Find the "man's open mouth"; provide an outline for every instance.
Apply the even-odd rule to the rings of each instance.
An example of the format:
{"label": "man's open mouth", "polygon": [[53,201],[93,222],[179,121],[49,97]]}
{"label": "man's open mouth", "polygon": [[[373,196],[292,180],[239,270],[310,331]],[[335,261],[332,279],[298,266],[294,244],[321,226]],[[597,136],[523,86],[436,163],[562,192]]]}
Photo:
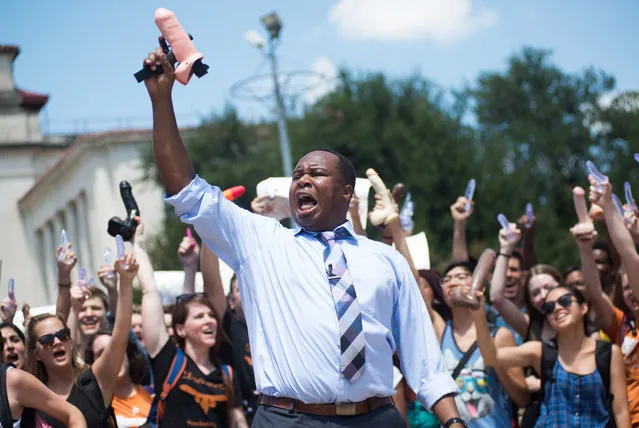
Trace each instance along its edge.
{"label": "man's open mouth", "polygon": [[93,316],[89,316],[82,319],[82,324],[85,326],[92,327],[98,324],[99,320],[98,317]]}
{"label": "man's open mouth", "polygon": [[317,205],[317,200],[312,196],[306,193],[297,195],[297,202],[298,210],[300,214],[307,214],[311,212]]}

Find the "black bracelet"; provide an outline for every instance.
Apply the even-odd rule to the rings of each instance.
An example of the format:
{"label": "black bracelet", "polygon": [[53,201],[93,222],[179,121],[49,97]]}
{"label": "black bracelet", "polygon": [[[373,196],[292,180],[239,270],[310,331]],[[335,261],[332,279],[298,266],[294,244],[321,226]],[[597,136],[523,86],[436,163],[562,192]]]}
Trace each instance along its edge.
{"label": "black bracelet", "polygon": [[499,253],[498,255],[501,256],[503,256],[507,258],[513,257],[512,256],[512,254],[508,254],[500,252]]}
{"label": "black bracelet", "polygon": [[443,428],[448,428],[452,425],[457,423],[458,424],[462,425],[462,426],[467,428],[468,426],[466,422],[462,419],[458,417],[454,417],[450,419],[443,425],[442,424]]}

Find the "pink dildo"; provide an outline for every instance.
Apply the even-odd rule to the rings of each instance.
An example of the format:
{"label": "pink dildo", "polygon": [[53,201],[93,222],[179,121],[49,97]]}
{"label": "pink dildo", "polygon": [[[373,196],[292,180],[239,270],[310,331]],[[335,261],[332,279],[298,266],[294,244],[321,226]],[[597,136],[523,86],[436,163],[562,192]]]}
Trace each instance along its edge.
{"label": "pink dildo", "polygon": [[196,243],[194,238],[193,236],[190,228],[187,228],[186,231],[186,235],[190,240],[191,242],[190,246],[191,248],[195,246]]}
{"label": "pink dildo", "polygon": [[197,51],[189,36],[182,27],[173,12],[164,8],[158,8],[155,13],[155,23],[170,46],[175,58],[179,63],[175,70],[176,80],[185,85],[188,83],[194,71],[199,76],[196,63],[201,63],[201,59],[203,58],[203,54]]}

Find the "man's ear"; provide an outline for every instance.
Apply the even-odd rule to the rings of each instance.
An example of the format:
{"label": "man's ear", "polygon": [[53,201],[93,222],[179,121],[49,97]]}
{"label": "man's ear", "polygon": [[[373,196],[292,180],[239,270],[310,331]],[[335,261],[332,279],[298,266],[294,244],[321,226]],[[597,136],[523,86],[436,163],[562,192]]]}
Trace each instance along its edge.
{"label": "man's ear", "polygon": [[393,187],[392,194],[393,198],[395,202],[395,203],[399,204],[404,196],[405,192],[405,187],[403,183],[398,183]]}
{"label": "man's ear", "polygon": [[353,186],[352,186],[349,184],[344,186],[344,197],[347,202],[351,202],[350,201],[353,196],[354,192]]}

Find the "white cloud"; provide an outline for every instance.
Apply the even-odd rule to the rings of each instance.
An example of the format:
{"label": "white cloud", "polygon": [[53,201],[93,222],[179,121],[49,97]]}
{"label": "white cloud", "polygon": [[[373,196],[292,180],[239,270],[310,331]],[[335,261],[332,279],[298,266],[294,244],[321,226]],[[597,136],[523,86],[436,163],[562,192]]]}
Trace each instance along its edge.
{"label": "white cloud", "polygon": [[473,1],[468,0],[340,0],[329,10],[329,21],[337,25],[341,36],[346,39],[357,40],[398,41],[429,40],[441,44],[450,44],[460,41],[478,31],[495,25],[499,16],[496,11],[483,8],[473,10]]}
{"label": "white cloud", "polygon": [[600,96],[598,102],[600,107],[605,108],[613,107],[622,111],[629,112],[635,112],[639,111],[639,97],[635,91],[628,91],[614,90]]}
{"label": "white cloud", "polygon": [[336,88],[338,70],[337,66],[328,58],[324,56],[320,56],[315,60],[311,66],[311,70],[316,74],[308,78],[308,89],[304,95],[305,102],[312,103],[328,93],[332,92]]}

